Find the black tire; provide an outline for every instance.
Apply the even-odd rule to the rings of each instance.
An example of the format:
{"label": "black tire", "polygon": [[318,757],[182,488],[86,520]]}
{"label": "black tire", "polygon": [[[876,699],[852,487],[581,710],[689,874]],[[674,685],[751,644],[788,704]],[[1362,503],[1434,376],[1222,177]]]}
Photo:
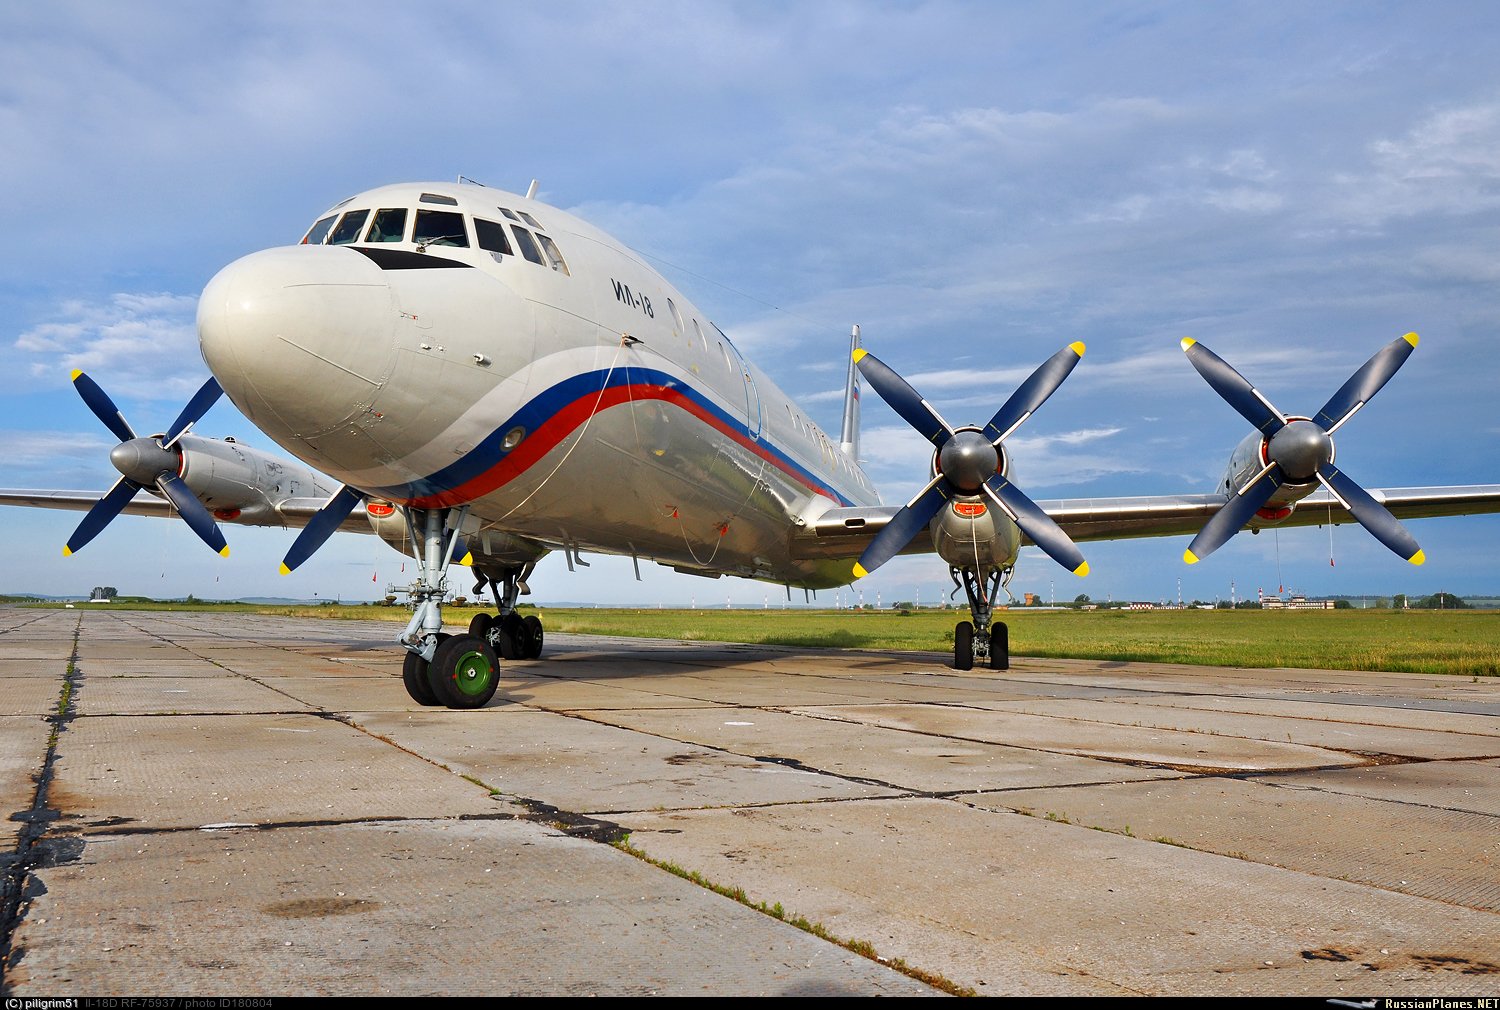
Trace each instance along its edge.
{"label": "black tire", "polygon": [[428,670],[429,684],[438,702],[452,709],[473,709],[483,707],[494,696],[499,680],[499,658],[487,640],[466,634],[451,637],[439,644]]}
{"label": "black tire", "polygon": [[512,612],[495,619],[492,625],[493,634],[491,640],[502,659],[509,660],[524,659],[524,632],[523,623],[519,615]]}
{"label": "black tire", "polygon": [[469,627],[468,633],[472,636],[480,638],[487,638],[493,618],[486,613],[481,612],[472,618]]}
{"label": "black tire", "polygon": [[[403,664],[403,682],[409,697],[422,706],[435,706],[440,703],[432,691],[429,680],[429,664],[416,653],[406,652]],[[440,633],[439,644],[449,636]]]}
{"label": "black tire", "polygon": [[989,664],[991,669],[1000,670],[1009,670],[1008,627],[1004,622],[997,622],[991,626],[990,641],[990,651]]}
{"label": "black tire", "polygon": [[524,659],[538,659],[542,655],[544,640],[544,631],[542,623],[536,615],[528,615],[522,621],[523,635],[521,636],[524,646],[522,650]]}
{"label": "black tire", "polygon": [[965,621],[955,625],[954,668],[960,670],[972,670],[974,660],[973,645],[974,628],[972,623]]}

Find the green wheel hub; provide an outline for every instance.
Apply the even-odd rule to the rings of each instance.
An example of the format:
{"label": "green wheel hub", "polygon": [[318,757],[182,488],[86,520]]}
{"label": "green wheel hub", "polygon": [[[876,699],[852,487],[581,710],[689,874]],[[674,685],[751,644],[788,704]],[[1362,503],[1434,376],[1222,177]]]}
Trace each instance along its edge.
{"label": "green wheel hub", "polygon": [[465,652],[458,657],[454,667],[453,680],[455,686],[463,695],[476,696],[491,690],[496,674],[495,668],[482,652],[474,650]]}

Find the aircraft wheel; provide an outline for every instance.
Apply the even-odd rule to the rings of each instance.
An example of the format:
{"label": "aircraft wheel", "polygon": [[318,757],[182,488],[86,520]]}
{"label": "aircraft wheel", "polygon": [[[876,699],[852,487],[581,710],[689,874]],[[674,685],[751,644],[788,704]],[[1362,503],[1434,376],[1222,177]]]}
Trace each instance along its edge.
{"label": "aircraft wheel", "polygon": [[[434,706],[439,703],[431,688],[428,678],[429,666],[428,662],[415,653],[405,652],[403,666],[403,682],[409,696],[420,705]],[[449,636],[439,634],[439,644]]]}
{"label": "aircraft wheel", "polygon": [[1008,633],[1008,626],[1002,622],[997,622],[991,626],[989,664],[992,669],[999,670],[1009,670]]}
{"label": "aircraft wheel", "polygon": [[524,659],[536,659],[540,657],[543,649],[544,639],[544,631],[542,623],[536,615],[528,615],[522,621],[523,634],[520,639],[524,644],[522,650]]}
{"label": "aircraft wheel", "polygon": [[430,687],[438,702],[454,709],[480,708],[493,697],[499,681],[499,658],[487,640],[466,634],[451,637],[439,644],[428,671]]}
{"label": "aircraft wheel", "polygon": [[512,612],[496,619],[491,623],[495,634],[490,638],[502,659],[511,660],[525,658],[523,644],[525,634],[522,620],[516,613]]}
{"label": "aircraft wheel", "polygon": [[954,639],[955,643],[954,652],[954,667],[959,670],[972,670],[974,657],[973,648],[973,640],[974,628],[972,623],[965,621],[956,625]]}
{"label": "aircraft wheel", "polygon": [[491,625],[494,620],[489,614],[481,612],[475,615],[471,620],[468,633],[472,636],[480,638],[487,638]]}

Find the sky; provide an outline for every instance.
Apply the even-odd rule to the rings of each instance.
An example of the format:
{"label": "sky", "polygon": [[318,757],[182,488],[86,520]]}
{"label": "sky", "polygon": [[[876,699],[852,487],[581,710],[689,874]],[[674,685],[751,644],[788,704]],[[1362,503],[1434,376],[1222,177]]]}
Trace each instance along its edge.
{"label": "sky", "polygon": [[[197,294],[221,266],[258,249],[295,242],[322,209],[387,182],[468,178],[538,197],[590,220],[648,257],[829,432],[838,432],[849,326],[954,423],[984,423],[1034,365],[1074,340],[1089,350],[1068,381],[1008,443],[1017,483],[1035,500],[1210,491],[1248,425],[1195,374],[1178,347],[1189,334],[1233,364],[1287,413],[1312,413],[1378,348],[1411,330],[1423,341],[1391,383],[1337,437],[1340,467],[1367,488],[1500,482],[1500,63],[1500,6],[1488,3],[548,3],[273,3],[0,3],[0,174],[9,236],[0,253],[0,487],[107,490],[111,437],[71,390],[69,370],[82,367],[110,393],[137,429],[163,429],[207,375],[193,328]],[[1186,537],[1083,545],[1092,573],[1080,580],[1028,547],[1010,588],[1051,598],[1175,600],[1266,593],[1500,593],[1500,515],[1412,521],[1428,563],[1413,569],[1355,526],[1241,534],[1198,566],[1181,564]],[[412,572],[375,537],[338,536],[291,577],[276,574],[294,532],[226,527],[233,555],[220,560],[178,521],[122,517],[71,559],[60,551],[82,513],[0,508],[0,592],[86,593],[97,584],[152,596],[373,598]],[[707,581],[599,555],[574,573],[555,555],[532,578],[533,601],[780,606],[783,589],[737,579]],[[861,455],[885,502],[902,503],[924,482],[930,449],[873,395],[865,396]],[[848,591],[819,593],[818,603],[942,599],[953,589],[941,560],[899,557]],[[194,430],[281,452],[222,399]]]}

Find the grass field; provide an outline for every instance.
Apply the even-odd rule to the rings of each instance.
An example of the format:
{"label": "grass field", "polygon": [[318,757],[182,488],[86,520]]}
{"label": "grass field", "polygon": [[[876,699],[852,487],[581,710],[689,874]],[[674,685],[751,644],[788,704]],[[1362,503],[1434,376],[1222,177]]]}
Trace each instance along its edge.
{"label": "grass field", "polygon": [[[1500,676],[1500,611],[1343,610],[1327,611],[1010,611],[998,615],[1009,624],[1012,655],[1021,656],[1167,662],[1205,665],[1395,671],[1483,676]],[[854,611],[547,609],[539,611],[549,632],[881,650],[950,652],[957,611],[926,611],[908,615]],[[187,610],[405,622],[410,613],[402,608],[354,606],[299,607],[228,604],[115,603],[98,607]],[[448,607],[444,613],[449,628],[465,628],[475,609]]]}

